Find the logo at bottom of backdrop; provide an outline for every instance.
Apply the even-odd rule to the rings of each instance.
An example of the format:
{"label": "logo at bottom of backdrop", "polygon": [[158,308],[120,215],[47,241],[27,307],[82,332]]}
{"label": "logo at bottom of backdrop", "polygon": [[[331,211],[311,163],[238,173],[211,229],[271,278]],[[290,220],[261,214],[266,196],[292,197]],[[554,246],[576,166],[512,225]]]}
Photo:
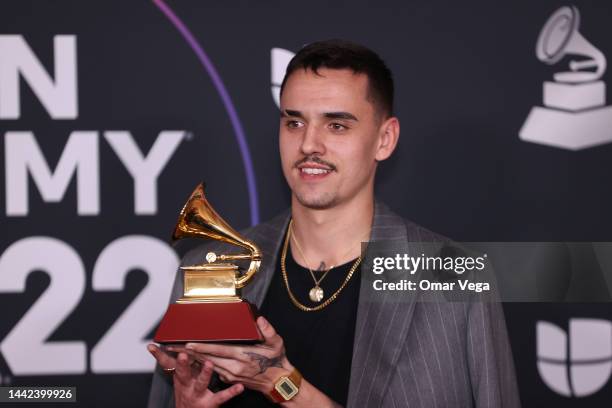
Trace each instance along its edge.
{"label": "logo at bottom of backdrop", "polygon": [[546,321],[538,321],[536,333],[537,366],[540,376],[546,385],[556,393],[566,397],[586,397],[599,391],[607,384],[612,372],[612,322],[602,319],[572,318],[569,322],[569,335],[561,328],[556,325]]}

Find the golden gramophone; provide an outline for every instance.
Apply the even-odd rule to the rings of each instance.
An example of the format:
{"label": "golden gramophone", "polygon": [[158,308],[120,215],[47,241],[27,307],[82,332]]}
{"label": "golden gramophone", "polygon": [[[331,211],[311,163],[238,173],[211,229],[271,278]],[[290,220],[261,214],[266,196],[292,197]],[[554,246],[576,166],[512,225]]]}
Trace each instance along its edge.
{"label": "golden gramophone", "polygon": [[[223,220],[210,205],[204,194],[204,186],[201,182],[196,188],[181,211],[178,222],[172,237],[173,242],[185,238],[206,238],[238,246],[247,250],[249,253],[231,254],[217,254],[213,252],[206,253],[206,262],[200,265],[184,266],[180,268],[184,274],[184,295],[174,303],[170,305],[154,337],[154,341],[161,344],[195,342],[241,342],[248,343],[261,341],[262,337],[256,325],[254,307],[248,302],[240,298],[239,290],[247,284],[261,266],[261,251],[254,243],[243,237]],[[249,268],[241,275],[237,265],[225,261],[250,260]]]}

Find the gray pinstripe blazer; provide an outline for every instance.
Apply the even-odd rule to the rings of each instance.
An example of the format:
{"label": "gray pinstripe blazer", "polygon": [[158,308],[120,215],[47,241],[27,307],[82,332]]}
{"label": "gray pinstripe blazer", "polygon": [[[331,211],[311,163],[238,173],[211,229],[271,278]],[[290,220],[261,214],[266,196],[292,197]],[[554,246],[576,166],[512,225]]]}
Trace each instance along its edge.
{"label": "gray pinstripe blazer", "polygon": [[[407,302],[394,302],[387,299],[386,292],[376,292],[376,302],[367,301],[373,289],[371,283],[362,277],[356,324],[348,400],[348,407],[519,407],[520,403],[514,370],[514,366],[501,305],[497,303],[418,302],[414,299]],[[277,262],[277,258],[290,215],[288,211],[270,221],[245,231],[244,235],[258,244],[262,250],[264,259],[257,278],[243,290],[243,296],[256,305],[261,306]],[[403,240],[407,242],[440,241],[440,237],[394,214],[383,204],[376,202],[370,241]],[[148,407],[174,407],[172,384],[157,366],[154,376]],[[182,260],[185,265],[203,262],[205,254],[214,249],[215,243],[202,246],[188,253]],[[182,277],[177,274],[172,296],[172,302],[182,295]]]}

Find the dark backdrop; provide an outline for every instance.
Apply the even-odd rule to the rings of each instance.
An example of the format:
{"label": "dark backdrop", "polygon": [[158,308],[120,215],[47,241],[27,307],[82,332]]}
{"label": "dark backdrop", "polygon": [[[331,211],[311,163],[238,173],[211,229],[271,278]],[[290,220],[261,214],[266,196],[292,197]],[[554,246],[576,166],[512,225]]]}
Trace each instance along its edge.
{"label": "dark backdrop", "polygon": [[[535,41],[548,16],[565,3],[554,1],[415,1],[257,2],[141,1],[137,2],[25,1],[2,1],[0,16],[0,38],[21,35],[51,79],[55,78],[54,36],[67,35],[76,37],[78,115],[74,118],[53,118],[27,82],[20,79],[20,117],[0,119],[0,263],[0,382],[4,385],[76,385],[82,406],[143,406],[146,400],[153,364],[144,351],[134,352],[149,339],[166,303],[176,260],[163,249],[181,205],[197,182],[204,178],[212,205],[237,229],[269,218],[288,206],[289,196],[281,173],[277,143],[278,111],[271,93],[271,49],[281,48],[294,52],[307,42],[335,37],[353,40],[374,48],[393,70],[396,83],[396,112],[401,121],[401,139],[395,155],[381,167],[376,194],[398,213],[444,235],[463,241],[612,241],[610,170],[612,144],[576,151],[523,142],[517,136],[532,106],[542,105],[542,83],[567,66],[568,57],[552,68],[536,60]],[[77,176],[73,176],[58,203],[45,200],[30,175],[28,179],[29,205],[28,215],[10,215],[6,205],[10,192],[7,158],[25,145],[8,150],[7,140],[24,136],[13,131],[32,132],[49,169],[55,169],[73,131],[95,132],[99,165],[92,180],[99,180],[99,213],[92,215],[77,214]],[[524,406],[609,406],[612,394],[610,383],[587,397],[565,397],[549,388],[539,376],[536,361],[536,322],[548,321],[567,331],[570,318],[612,319],[610,304],[507,304],[506,311]],[[129,131],[142,155],[146,156],[162,131],[185,132],[155,181],[156,194],[142,196],[156,202],[156,209],[136,214],[134,180],[107,140],[105,131]],[[612,55],[611,3],[579,0],[582,23],[580,32],[606,55]],[[131,264],[99,261],[107,246],[135,253]],[[61,247],[76,254],[76,260],[57,252]],[[0,56],[10,68],[11,52]],[[45,348],[43,340],[60,348]],[[130,309],[138,301],[141,309]],[[61,310],[55,305],[68,302]]]}

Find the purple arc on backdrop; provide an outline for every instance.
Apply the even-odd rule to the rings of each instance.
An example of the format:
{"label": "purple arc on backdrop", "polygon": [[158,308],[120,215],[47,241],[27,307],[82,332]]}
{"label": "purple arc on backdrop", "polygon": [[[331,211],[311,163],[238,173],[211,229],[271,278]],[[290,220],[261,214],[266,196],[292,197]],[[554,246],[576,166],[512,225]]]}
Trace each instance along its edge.
{"label": "purple arc on backdrop", "polygon": [[162,0],[152,0],[153,2],[173,24],[180,33],[196,55],[211,79],[221,99],[230,119],[239,148],[244,167],[247,183],[249,198],[251,225],[256,225],[259,221],[258,197],[257,193],[254,168],[250,152],[242,126],[235,108],[230,96],[225,87],[222,80],[212,62],[196,39],[187,27],[168,5]]}

